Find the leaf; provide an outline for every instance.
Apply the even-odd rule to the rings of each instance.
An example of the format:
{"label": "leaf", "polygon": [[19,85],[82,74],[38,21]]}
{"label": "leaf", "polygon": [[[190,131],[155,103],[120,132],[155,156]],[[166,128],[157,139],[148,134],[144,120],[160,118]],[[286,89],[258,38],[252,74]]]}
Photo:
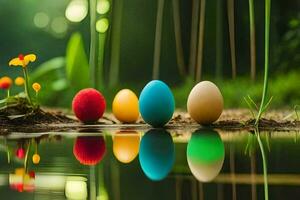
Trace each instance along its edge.
{"label": "leaf", "polygon": [[79,33],[74,33],[71,37],[68,43],[66,53],[66,67],[67,77],[69,81],[71,86],[78,90],[79,89],[85,88],[90,86],[89,68],[88,61],[84,48],[82,37]]}
{"label": "leaf", "polygon": [[251,104],[246,97],[244,97],[244,101],[245,101],[249,108],[249,110],[253,118],[255,118],[254,109]]}
{"label": "leaf", "polygon": [[34,82],[40,79],[46,78],[48,79],[50,74],[59,70],[62,71],[65,65],[65,58],[63,57],[57,57],[50,59],[51,60],[45,62],[38,67],[32,74],[31,72],[30,78],[35,81]]}
{"label": "leaf", "polygon": [[[65,69],[66,61],[64,57],[57,57],[49,60],[42,64],[31,74],[30,81],[33,82],[37,82],[41,84],[42,85],[42,89],[40,92],[39,97],[39,101],[42,105],[46,105],[57,106],[58,98],[60,96],[65,92],[67,86],[62,86],[58,87],[58,82],[64,79],[67,84],[69,83],[66,79],[66,73]],[[71,100],[69,99],[63,99],[66,100]],[[59,100],[62,101],[62,99]]]}
{"label": "leaf", "polygon": [[61,91],[67,89],[69,85],[68,84],[67,80],[63,78],[64,79],[60,79],[56,81],[51,84],[51,88],[55,91]]}

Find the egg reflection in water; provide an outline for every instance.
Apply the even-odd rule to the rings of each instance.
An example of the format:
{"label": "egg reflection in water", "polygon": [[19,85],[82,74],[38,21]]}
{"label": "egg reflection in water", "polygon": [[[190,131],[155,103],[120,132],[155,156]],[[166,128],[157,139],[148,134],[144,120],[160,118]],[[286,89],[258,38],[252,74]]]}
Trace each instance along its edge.
{"label": "egg reflection in water", "polygon": [[156,181],[162,180],[167,177],[173,166],[175,157],[175,153],[174,144],[171,135],[166,130],[160,129],[152,129],[146,133],[142,138],[141,142],[140,147],[139,159],[141,167],[143,171],[149,179]]}
{"label": "egg reflection in water", "polygon": [[73,149],[73,153],[76,158],[81,164],[86,165],[91,165],[89,166],[95,165],[100,162],[103,158],[106,151],[106,146],[105,141],[103,136],[84,136],[82,137],[77,137],[75,141]]}
{"label": "egg reflection in water", "polygon": [[189,167],[192,173],[196,178],[198,180],[202,182],[207,182],[211,181],[219,174],[224,162],[225,152],[224,145],[218,132],[211,130],[205,129],[203,130],[198,130],[194,132],[188,144],[187,149],[187,159]]}
{"label": "egg reflection in water", "polygon": [[79,200],[83,200],[87,199],[88,196],[86,179],[81,177],[68,177],[66,181],[65,190],[65,194],[67,198],[68,199]]}
{"label": "egg reflection in water", "polygon": [[135,159],[139,152],[140,138],[140,134],[135,131],[121,131],[116,133],[113,137],[113,152],[116,159],[123,163],[129,163],[133,161]]}

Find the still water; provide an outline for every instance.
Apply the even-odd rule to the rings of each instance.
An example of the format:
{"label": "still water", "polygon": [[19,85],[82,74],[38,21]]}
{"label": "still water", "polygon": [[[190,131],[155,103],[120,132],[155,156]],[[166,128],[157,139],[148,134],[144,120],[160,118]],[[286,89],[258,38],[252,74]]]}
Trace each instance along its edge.
{"label": "still water", "polygon": [[84,130],[79,133],[35,133],[29,134],[15,133],[5,136],[1,136],[0,143],[0,199],[26,200],[33,199],[52,199],[139,200],[174,200],[198,200],[247,199],[251,200],[260,199],[300,199],[300,147],[300,139],[297,132],[227,132],[207,129],[197,130],[171,130],[153,129],[144,131],[136,130],[111,130],[94,132],[90,130]]}

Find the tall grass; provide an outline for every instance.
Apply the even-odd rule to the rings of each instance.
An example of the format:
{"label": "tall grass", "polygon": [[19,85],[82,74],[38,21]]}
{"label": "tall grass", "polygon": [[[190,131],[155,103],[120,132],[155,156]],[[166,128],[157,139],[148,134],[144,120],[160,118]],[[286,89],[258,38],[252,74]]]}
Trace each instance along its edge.
{"label": "tall grass", "polygon": [[165,0],[158,0],[157,12],[156,21],[155,39],[154,48],[153,68],[152,78],[154,79],[158,79],[159,77],[160,56],[161,54],[161,43],[162,31],[164,7]]}
{"label": "tall grass", "polygon": [[264,73],[264,82],[262,96],[261,102],[256,120],[255,125],[258,125],[260,119],[262,115],[266,109],[269,103],[266,102],[268,87],[268,78],[269,60],[269,49],[270,37],[269,39],[270,33],[270,20],[271,4],[271,0],[265,0],[265,54]]}

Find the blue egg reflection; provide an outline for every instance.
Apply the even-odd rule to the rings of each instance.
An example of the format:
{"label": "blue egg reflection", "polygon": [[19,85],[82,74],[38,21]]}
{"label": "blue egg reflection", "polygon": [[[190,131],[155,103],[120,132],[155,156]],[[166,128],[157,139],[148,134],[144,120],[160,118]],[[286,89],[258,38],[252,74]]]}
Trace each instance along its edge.
{"label": "blue egg reflection", "polygon": [[222,168],[225,156],[225,150],[223,142],[219,134],[213,130],[206,129],[202,130],[198,130],[193,133],[187,147],[187,159],[189,167],[192,173],[196,179],[202,182],[209,182],[213,180],[220,172]]}
{"label": "blue egg reflection", "polygon": [[161,180],[167,177],[173,166],[175,157],[175,150],[173,141],[170,133],[162,129],[152,129],[146,133],[142,138],[140,146],[139,159],[141,167],[143,171],[148,178],[152,180],[157,181]]}

